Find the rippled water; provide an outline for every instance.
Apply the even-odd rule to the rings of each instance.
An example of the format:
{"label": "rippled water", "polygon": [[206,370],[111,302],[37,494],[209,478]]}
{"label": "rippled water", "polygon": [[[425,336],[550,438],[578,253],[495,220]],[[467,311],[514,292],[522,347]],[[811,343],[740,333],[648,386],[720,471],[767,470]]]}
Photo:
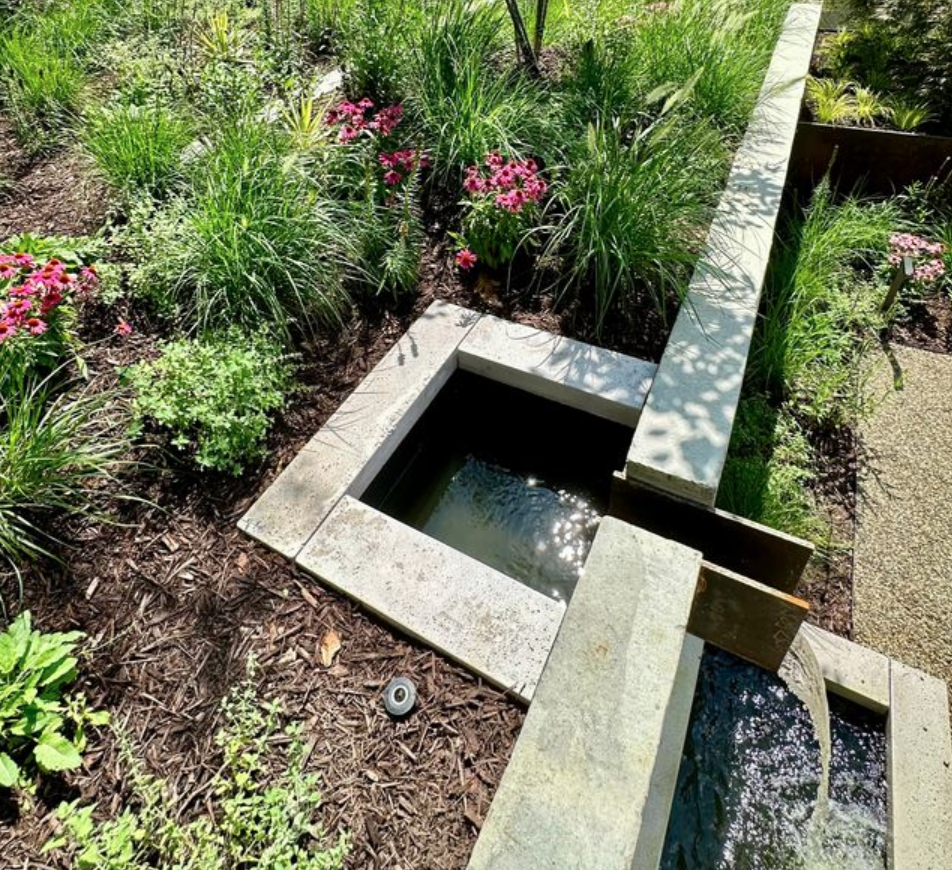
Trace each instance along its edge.
{"label": "rippled water", "polygon": [[829,805],[821,832],[814,833],[811,823],[822,778],[819,741],[808,709],[777,676],[710,647],[703,659],[661,866],[663,870],[884,870],[886,863],[885,729],[883,719],[832,696],[829,700],[831,739]]}
{"label": "rippled water", "polygon": [[364,500],[398,519],[557,600],[568,602],[597,530],[599,519],[607,510],[612,472],[622,467],[632,430],[460,371],[450,381],[363,496]]}
{"label": "rippled water", "polygon": [[548,485],[544,479],[516,473],[509,469],[468,455],[421,528],[426,533],[486,563],[555,599],[565,602],[569,600],[594,537],[602,511],[585,495]]}

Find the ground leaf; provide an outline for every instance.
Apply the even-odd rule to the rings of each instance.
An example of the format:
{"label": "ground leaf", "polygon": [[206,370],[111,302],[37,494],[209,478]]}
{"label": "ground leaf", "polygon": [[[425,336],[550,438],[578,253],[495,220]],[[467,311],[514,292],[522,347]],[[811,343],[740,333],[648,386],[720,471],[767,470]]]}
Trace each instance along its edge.
{"label": "ground leaf", "polygon": [[41,738],[35,747],[34,754],[37,762],[41,769],[48,772],[72,769],[79,767],[83,761],[74,744],[61,735],[54,732],[47,732]]}
{"label": "ground leaf", "polygon": [[12,788],[16,783],[19,777],[19,769],[17,765],[10,756],[5,753],[0,753],[0,786],[8,788]]}
{"label": "ground leaf", "polygon": [[336,630],[332,629],[326,632],[319,646],[319,655],[321,663],[325,667],[330,667],[333,663],[335,657],[341,648],[341,640],[340,636]]}

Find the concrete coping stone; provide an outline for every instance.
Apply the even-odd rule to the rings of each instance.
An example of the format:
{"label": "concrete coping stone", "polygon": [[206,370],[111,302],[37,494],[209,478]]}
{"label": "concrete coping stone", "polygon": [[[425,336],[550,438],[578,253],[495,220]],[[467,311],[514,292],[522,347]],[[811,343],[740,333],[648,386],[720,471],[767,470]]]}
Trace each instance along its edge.
{"label": "concrete coping stone", "polygon": [[695,686],[701,644],[685,633],[700,564],[700,553],[609,517],[602,522],[514,750],[471,857],[468,870],[526,870],[530,868],[580,868],[602,870],[656,866],[664,835]]}
{"label": "concrete coping stone", "polygon": [[792,4],[745,136],[739,149],[700,258],[671,333],[630,448],[626,468],[627,476],[671,493],[713,506],[727,454],[776,224],[821,9],[820,4]]}
{"label": "concrete coping stone", "polygon": [[[441,302],[434,302],[398,341],[241,519],[238,526],[255,539],[293,560],[344,495],[360,496],[458,367],[593,414],[634,426],[656,367],[647,362]],[[465,341],[475,329],[478,333],[471,342]]]}
{"label": "concrete coping stone", "polygon": [[448,303],[434,302],[406,332],[242,518],[238,526],[249,535],[293,560],[343,495],[366,487],[456,368],[456,348],[480,317],[475,313]]}
{"label": "concrete coping stone", "polygon": [[484,316],[459,345],[459,368],[625,425],[635,427],[657,367],[652,363],[491,316]]}
{"label": "concrete coping stone", "polygon": [[800,626],[800,633],[804,635],[815,653],[828,688],[832,692],[874,712],[884,714],[888,712],[890,705],[890,660],[881,653],[859,645],[812,625],[805,623]]}
{"label": "concrete coping stone", "polygon": [[943,681],[893,660],[890,664],[890,706],[887,727],[890,839],[889,870],[935,870],[952,867],[952,754],[947,687]]}
{"label": "concrete coping stone", "polygon": [[525,702],[530,702],[565,612],[565,606],[517,581],[346,495],[331,513],[297,559],[297,566],[363,605],[414,638],[419,639]]}

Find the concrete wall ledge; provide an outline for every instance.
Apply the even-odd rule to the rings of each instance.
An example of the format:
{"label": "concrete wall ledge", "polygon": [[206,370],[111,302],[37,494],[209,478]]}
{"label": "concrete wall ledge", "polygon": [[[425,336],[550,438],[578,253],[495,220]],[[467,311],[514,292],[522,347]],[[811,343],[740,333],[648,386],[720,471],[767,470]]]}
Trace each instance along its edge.
{"label": "concrete wall ledge", "polygon": [[569,870],[627,870],[657,866],[692,702],[701,646],[684,631],[700,566],[700,553],[608,517],[601,525],[509,763],[471,857],[469,870],[524,870],[550,868]]}
{"label": "concrete wall ledge", "polygon": [[686,498],[713,506],[725,462],[777,220],[821,8],[819,4],[793,4],[771,62],[758,103],[736,158],[702,253],[658,369],[629,452],[626,469],[627,477]]}

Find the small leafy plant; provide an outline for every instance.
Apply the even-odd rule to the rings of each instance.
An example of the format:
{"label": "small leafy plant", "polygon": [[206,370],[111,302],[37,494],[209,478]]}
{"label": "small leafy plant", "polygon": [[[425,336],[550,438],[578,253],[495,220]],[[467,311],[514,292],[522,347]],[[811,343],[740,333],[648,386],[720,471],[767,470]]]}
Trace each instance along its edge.
{"label": "small leafy plant", "polygon": [[464,254],[466,250],[492,268],[500,268],[509,264],[539,218],[541,202],[547,191],[547,183],[539,176],[539,167],[533,159],[507,160],[498,152],[492,152],[484,159],[484,167],[469,166],[463,185],[468,197],[462,203],[466,211],[462,221],[463,231],[461,240],[464,249],[457,257],[457,263],[464,269],[470,268],[476,262]]}
{"label": "small leafy plant", "polygon": [[[57,812],[64,826],[63,834],[47,843],[44,852],[63,849],[79,870],[150,870],[157,867],[181,870],[216,870],[239,867],[248,870],[341,870],[349,848],[349,838],[342,834],[334,845],[326,845],[324,833],[312,818],[321,801],[318,776],[305,772],[307,751],[299,726],[280,727],[280,707],[274,703],[261,705],[250,678],[223,702],[224,725],[215,738],[225,758],[210,787],[215,814],[186,823],[179,822],[180,810],[165,783],[145,773],[123,736],[119,734],[122,760],[131,773],[134,801],[116,818],[101,823],[93,819],[94,806],[80,807],[79,802],[61,804]],[[282,758],[272,749],[278,742],[286,747]]]}
{"label": "small leafy plant", "polygon": [[278,344],[266,336],[248,337],[235,328],[222,335],[208,339],[180,340],[167,343],[160,358],[154,361],[138,363],[126,370],[126,377],[137,395],[132,403],[135,420],[133,432],[141,431],[147,419],[170,431],[174,447],[190,453],[201,468],[236,474],[262,454],[271,413],[282,407],[292,382],[292,369]]}
{"label": "small leafy plant", "polygon": [[0,786],[10,788],[20,785],[28,786],[34,772],[52,773],[79,768],[86,743],[86,727],[108,724],[108,713],[87,710],[82,694],[67,697],[65,688],[77,678],[77,659],[71,654],[84,635],[79,632],[45,634],[33,629],[29,611],[23,611],[0,636]]}

